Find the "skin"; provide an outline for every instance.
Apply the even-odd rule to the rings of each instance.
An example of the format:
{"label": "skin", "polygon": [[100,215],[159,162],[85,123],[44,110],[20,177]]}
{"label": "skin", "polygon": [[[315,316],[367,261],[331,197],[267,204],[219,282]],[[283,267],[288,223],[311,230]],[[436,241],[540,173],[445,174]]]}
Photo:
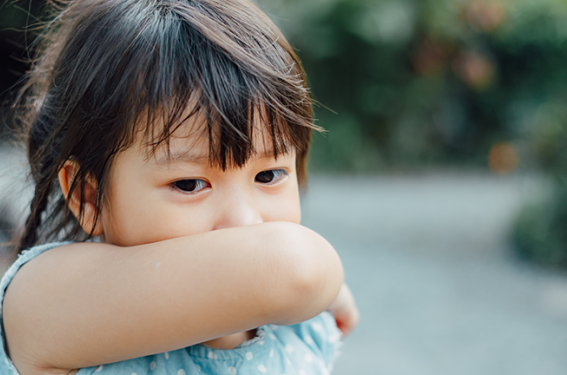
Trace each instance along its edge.
{"label": "skin", "polygon": [[[147,152],[140,143],[123,153],[117,162],[110,179],[108,206],[114,209],[103,210],[101,224],[97,230],[106,243],[122,246],[133,246],[150,243],[227,228],[241,227],[269,222],[280,221],[299,224],[301,217],[294,153],[284,155],[276,160],[269,150],[262,149],[244,168],[223,171],[208,164],[208,143],[202,134],[189,133],[171,139],[168,155],[163,148],[148,160],[139,157]],[[254,331],[246,331],[206,342],[209,346],[220,349],[231,349],[254,336]],[[266,183],[258,183],[255,179],[258,173],[266,173]],[[132,220],[133,216],[144,220]]]}
{"label": "skin", "polygon": [[[123,360],[176,349],[203,342],[215,348],[230,349],[252,337],[255,328],[263,324],[292,324],[306,320],[329,308],[346,334],[357,324],[358,313],[350,292],[342,283],[342,266],[334,250],[323,238],[299,224],[301,218],[294,152],[275,158],[259,139],[254,140],[258,152],[242,167],[223,171],[208,164],[208,145],[201,134],[189,124],[182,127],[187,133],[174,135],[170,141],[171,158],[162,150],[150,158],[142,141],[118,155],[110,171],[106,202],[93,232],[102,238],[103,243],[77,243],[50,250],[23,266],[7,289],[3,307],[7,343],[11,358],[21,374],[71,374],[74,369]],[[59,174],[60,185],[71,209],[78,216],[80,203],[78,194],[68,194],[77,165],[69,161]],[[85,185],[83,227],[89,233],[94,225],[96,183],[90,182]]]}

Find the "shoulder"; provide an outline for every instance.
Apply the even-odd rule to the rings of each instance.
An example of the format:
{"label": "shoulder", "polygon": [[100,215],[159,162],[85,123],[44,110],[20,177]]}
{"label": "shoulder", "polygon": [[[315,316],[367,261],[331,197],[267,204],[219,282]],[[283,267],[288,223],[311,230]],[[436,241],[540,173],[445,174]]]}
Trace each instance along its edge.
{"label": "shoulder", "polygon": [[16,260],[8,269],[4,274],[0,282],[0,374],[19,374],[8,355],[8,351],[6,347],[7,340],[4,329],[4,315],[5,295],[8,288],[21,267],[33,259],[51,249],[68,244],[68,242],[63,243],[51,243],[38,246],[32,248],[24,251],[20,254]]}
{"label": "shoulder", "polygon": [[54,248],[66,245],[71,242],[59,242],[57,243],[50,243],[37,246],[27,250],[22,251],[18,256],[15,262],[7,269],[2,278],[0,282],[0,293],[3,298],[3,296],[5,291],[12,280],[18,271],[22,266],[43,253]]}

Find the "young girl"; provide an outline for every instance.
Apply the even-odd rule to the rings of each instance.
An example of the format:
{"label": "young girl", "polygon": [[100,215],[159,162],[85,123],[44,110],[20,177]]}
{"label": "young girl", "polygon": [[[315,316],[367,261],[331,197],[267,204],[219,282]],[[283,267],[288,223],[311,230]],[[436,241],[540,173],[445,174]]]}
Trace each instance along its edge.
{"label": "young girl", "polygon": [[64,4],[45,37],[45,44],[19,100],[28,110],[23,118],[35,193],[19,248],[19,258],[3,277],[0,287],[3,346],[0,351],[1,374],[199,374],[327,374],[340,336],[336,323],[347,334],[357,322],[357,311],[348,288],[342,284],[342,266],[334,250],[322,237],[300,225],[299,188],[306,180],[306,158],[312,131],[311,103],[300,63],[288,43],[268,18],[247,0],[76,0]]}

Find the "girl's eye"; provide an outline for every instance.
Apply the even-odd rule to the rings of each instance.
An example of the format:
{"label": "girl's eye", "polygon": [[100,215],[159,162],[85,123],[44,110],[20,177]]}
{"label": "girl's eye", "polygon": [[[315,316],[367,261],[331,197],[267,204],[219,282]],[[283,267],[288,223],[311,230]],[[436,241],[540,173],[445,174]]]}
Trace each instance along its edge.
{"label": "girl's eye", "polygon": [[263,184],[267,184],[269,185],[274,184],[282,180],[289,175],[288,174],[285,170],[280,169],[276,169],[274,170],[269,170],[258,173],[255,177],[255,181]]}
{"label": "girl's eye", "polygon": [[185,193],[196,193],[210,186],[209,185],[208,182],[198,179],[187,179],[185,180],[180,180],[173,183],[173,186],[179,190]]}

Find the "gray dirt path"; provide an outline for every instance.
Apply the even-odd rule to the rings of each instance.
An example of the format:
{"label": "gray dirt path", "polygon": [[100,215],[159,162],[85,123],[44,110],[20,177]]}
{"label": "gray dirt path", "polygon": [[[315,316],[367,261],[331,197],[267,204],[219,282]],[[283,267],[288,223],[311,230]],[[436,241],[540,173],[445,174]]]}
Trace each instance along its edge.
{"label": "gray dirt path", "polygon": [[434,174],[408,177],[390,176],[375,178],[326,177],[313,178],[303,202],[303,223],[320,233],[333,244],[343,259],[347,280],[357,299],[362,317],[359,326],[347,339],[335,367],[334,375],[371,374],[406,375],[535,375],[566,375],[567,369],[567,275],[537,269],[514,260],[507,243],[507,234],[513,219],[524,202],[546,193],[543,179],[522,177],[503,178],[481,175]]}

